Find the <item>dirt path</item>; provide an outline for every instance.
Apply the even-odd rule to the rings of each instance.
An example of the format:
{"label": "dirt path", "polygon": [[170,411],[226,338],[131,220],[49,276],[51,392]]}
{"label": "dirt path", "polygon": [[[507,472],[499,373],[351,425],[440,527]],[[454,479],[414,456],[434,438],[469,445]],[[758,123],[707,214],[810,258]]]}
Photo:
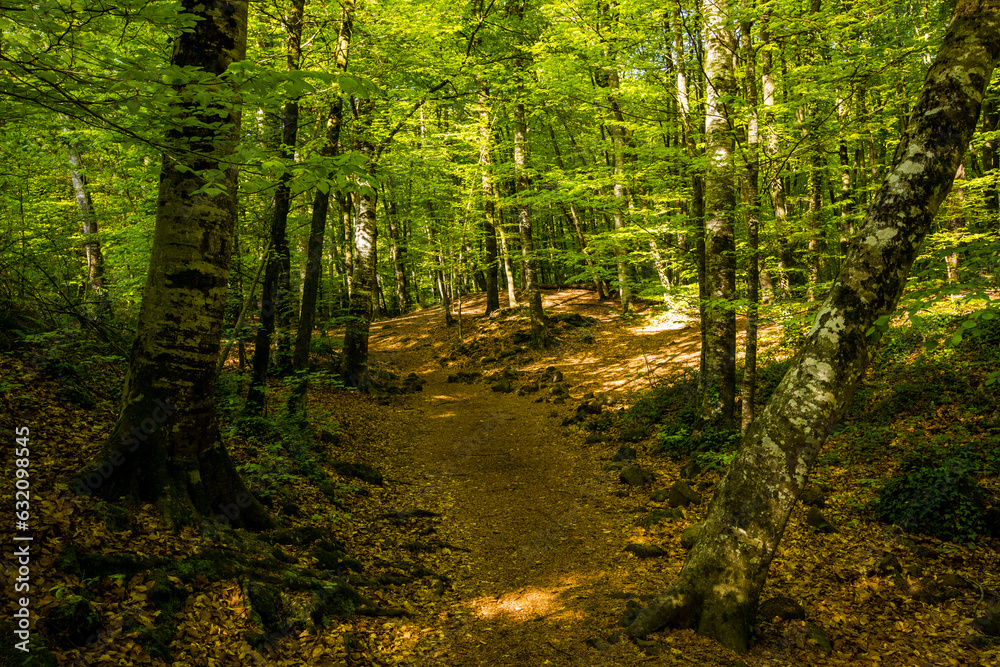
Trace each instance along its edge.
{"label": "dirt path", "polygon": [[[600,331],[594,343],[567,344],[541,354],[525,353],[510,365],[515,369],[537,374],[550,364],[563,371],[573,397],[563,405],[554,405],[545,390],[524,396],[494,392],[483,380],[468,384],[447,381],[457,364],[440,362],[456,332],[442,327],[440,310],[423,311],[376,326],[371,339],[372,367],[390,369],[401,376],[413,371],[426,382],[422,392],[402,397],[396,414],[405,437],[394,462],[405,481],[400,510],[423,509],[441,513],[434,537],[450,545],[443,553],[453,558],[451,590],[425,621],[433,626],[413,650],[427,664],[472,665],[612,664],[625,665],[648,659],[634,645],[602,646],[600,652],[590,645],[608,636],[632,591],[648,590],[672,572],[636,572],[636,560],[621,550],[632,523],[623,526],[622,495],[616,472],[602,470],[617,444],[586,445],[580,432],[560,426],[586,393],[598,389],[627,391],[642,383],[641,374],[662,362],[664,355],[682,356],[690,344],[681,325],[640,333],[631,341],[615,334],[616,345],[602,344]],[[548,299],[553,309],[587,313],[609,323],[614,313],[584,292],[554,294]],[[464,321],[467,342],[489,322]],[[666,335],[677,341],[672,350],[659,339]],[[662,351],[651,359],[650,350]]]}

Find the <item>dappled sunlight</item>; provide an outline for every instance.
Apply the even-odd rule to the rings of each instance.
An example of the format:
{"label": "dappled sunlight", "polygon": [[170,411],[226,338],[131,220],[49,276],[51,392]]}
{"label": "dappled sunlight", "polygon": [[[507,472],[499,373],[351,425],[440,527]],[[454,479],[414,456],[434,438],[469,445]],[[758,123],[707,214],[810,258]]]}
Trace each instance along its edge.
{"label": "dappled sunlight", "polygon": [[527,587],[504,594],[499,597],[483,597],[472,600],[467,604],[479,619],[488,620],[500,617],[509,620],[524,621],[556,615],[562,620],[579,620],[585,616],[581,611],[567,607],[562,595],[582,584],[577,576],[569,576],[556,585],[548,587]]}

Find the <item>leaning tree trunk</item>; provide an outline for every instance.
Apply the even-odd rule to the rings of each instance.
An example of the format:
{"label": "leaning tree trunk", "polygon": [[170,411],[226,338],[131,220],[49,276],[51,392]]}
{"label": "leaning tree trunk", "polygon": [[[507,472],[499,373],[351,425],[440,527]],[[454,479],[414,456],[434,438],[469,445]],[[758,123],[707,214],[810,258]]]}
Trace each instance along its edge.
{"label": "leaning tree trunk", "polygon": [[[273,527],[273,520],[248,491],[239,476],[220,437],[214,402],[214,390],[236,212],[237,166],[227,161],[239,139],[240,112],[231,95],[215,92],[213,103],[203,104],[202,96],[208,91],[228,91],[224,74],[229,64],[245,58],[247,7],[246,0],[221,1],[207,5],[191,0],[183,0],[184,10],[200,19],[190,32],[181,33],[174,43],[173,65],[202,69],[208,76],[207,81],[178,86],[177,125],[167,133],[166,143],[175,149],[164,158],[160,176],[153,244],[138,326],[118,420],[98,457],[83,470],[75,483],[76,490],[109,498],[126,498],[154,503],[174,526],[214,515],[228,523],[257,529]],[[200,191],[209,173],[225,174],[216,184],[223,190],[214,196]]]}
{"label": "leaning tree trunk", "polygon": [[1000,0],[961,0],[893,158],[891,171],[869,208],[858,234],[852,239],[845,262],[799,354],[765,408],[746,433],[742,447],[716,491],[697,543],[687,558],[675,585],[641,611],[627,629],[631,636],[640,637],[668,625],[694,628],[738,652],[747,650],[759,596],[789,516],[820,449],[860,383],[878,337],[867,335],[876,320],[892,312],[900,297],[913,262],[941,204],[950,189],[975,128],[985,91],[1000,53]]}

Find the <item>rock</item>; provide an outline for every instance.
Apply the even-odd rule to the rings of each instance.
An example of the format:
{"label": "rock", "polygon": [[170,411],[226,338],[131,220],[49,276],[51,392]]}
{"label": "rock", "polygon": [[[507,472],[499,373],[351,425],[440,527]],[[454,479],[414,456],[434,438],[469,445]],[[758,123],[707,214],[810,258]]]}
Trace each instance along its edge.
{"label": "rock", "polygon": [[558,396],[553,399],[553,404],[564,404],[566,399],[562,396]]}
{"label": "rock", "polygon": [[[603,434],[592,433],[588,435],[585,439],[585,444],[590,444],[603,443],[608,441],[609,437]],[[621,459],[619,459],[612,459],[617,461]]]}
{"label": "rock", "polygon": [[701,473],[702,469],[699,463],[693,458],[687,461],[681,469],[681,475],[683,479],[691,480]]}
{"label": "rock", "polygon": [[832,654],[832,645],[826,632],[821,626],[814,624],[810,624],[806,630],[806,641],[815,645],[818,650],[825,654]]}
{"label": "rock", "polygon": [[808,488],[800,495],[799,499],[804,505],[822,508],[826,506],[826,498],[820,491],[814,488]]}
{"label": "rock", "polygon": [[648,558],[665,556],[667,552],[657,545],[647,545],[636,543],[630,543],[625,547],[625,551],[631,552],[639,558]]}
{"label": "rock", "polygon": [[821,533],[836,533],[837,529],[827,520],[817,507],[811,507],[807,514],[806,521],[807,525]]}
{"label": "rock", "polygon": [[1000,636],[1000,603],[994,603],[986,608],[984,615],[973,620],[972,623],[973,627],[983,634],[995,637]]}
{"label": "rock", "polygon": [[878,563],[873,572],[880,575],[887,575],[893,572],[898,573],[902,572],[902,567],[897,557],[892,554],[886,554]]}
{"label": "rock", "polygon": [[804,608],[792,598],[781,596],[768,599],[759,606],[758,611],[759,615],[769,622],[773,622],[776,620],[786,621],[790,620],[803,619],[806,617]]}
{"label": "rock", "polygon": [[906,548],[914,548],[917,544],[911,539],[907,538],[899,538],[898,541],[899,546]]}
{"label": "rock", "polygon": [[685,550],[689,550],[694,547],[697,542],[700,538],[702,528],[702,524],[693,524],[693,525],[684,530],[681,536],[681,545]]}
{"label": "rock", "polygon": [[555,383],[559,383],[563,382],[564,376],[561,371],[555,371],[550,377],[551,381]]}
{"label": "rock", "polygon": [[650,499],[656,502],[664,502],[669,498],[670,494],[670,489],[658,489],[651,494]]}
{"label": "rock", "polygon": [[685,518],[683,512],[678,509],[661,509],[654,510],[637,520],[636,524],[645,528],[649,528],[666,520],[672,521]]}
{"label": "rock", "polygon": [[932,560],[938,559],[940,555],[938,551],[930,547],[922,545],[914,547],[913,552],[917,557]]}
{"label": "rock", "polygon": [[643,469],[638,465],[633,465],[622,470],[619,476],[620,481],[631,486],[642,486],[653,482],[654,476],[648,471]]}
{"label": "rock", "polygon": [[701,496],[691,489],[685,481],[682,480],[675,483],[670,487],[667,502],[670,507],[683,507],[693,503],[696,505],[701,504],[702,500]]}
{"label": "rock", "polygon": [[923,569],[918,565],[914,564],[905,568],[905,573],[908,577],[916,579],[920,579],[924,576]]}
{"label": "rock", "polygon": [[565,397],[569,395],[569,390],[564,384],[558,383],[551,387],[549,393],[554,396],[558,396]]}
{"label": "rock", "polygon": [[540,388],[539,383],[536,381],[523,386],[522,388],[525,393],[533,393],[538,392]]}
{"label": "rock", "polygon": [[621,446],[612,459],[612,461],[618,461],[635,460],[637,455],[636,451],[634,448],[627,446]]}
{"label": "rock", "polygon": [[909,588],[909,584],[906,578],[899,574],[894,574],[889,577],[889,580],[895,587],[905,591]]}

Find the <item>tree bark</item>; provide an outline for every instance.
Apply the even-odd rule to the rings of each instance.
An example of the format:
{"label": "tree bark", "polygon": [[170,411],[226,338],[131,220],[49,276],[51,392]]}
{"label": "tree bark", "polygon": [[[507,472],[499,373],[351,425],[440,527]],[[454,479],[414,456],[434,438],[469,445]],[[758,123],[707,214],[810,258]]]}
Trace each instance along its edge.
{"label": "tree bark", "polygon": [[[283,324],[285,329],[290,319],[290,254],[287,239],[287,220],[291,203],[290,172],[286,167],[275,193],[275,204],[270,237],[271,252],[268,256],[262,292],[261,322],[256,334],[253,361],[253,372],[245,406],[246,412],[263,412],[265,405],[265,383],[271,359],[271,344],[276,332],[276,323]],[[301,59],[301,35],[305,0],[293,0],[287,24],[287,71],[297,70]],[[282,107],[282,144],[279,155],[286,164],[294,160],[297,137],[299,112],[298,101],[289,99]],[[275,356],[282,364],[288,361],[287,344],[275,339]]]}
{"label": "tree bark", "polygon": [[762,206],[759,182],[759,150],[758,91],[751,25],[750,20],[742,20],[741,25],[743,62],[745,74],[746,105],[748,109],[746,166],[744,196],[746,209],[747,241],[749,252],[747,263],[748,304],[746,318],[744,370],[741,391],[741,432],[746,433],[754,419],[756,395],[760,272],[759,257],[759,223]]}
{"label": "tree bark", "polygon": [[400,315],[407,312],[412,308],[409,283],[406,269],[407,259],[407,251],[405,243],[405,234],[401,233],[400,225],[396,203],[391,197],[389,191],[385,188],[383,206],[385,211],[390,243],[390,249],[395,277],[398,307]]}
{"label": "tree bark", "polygon": [[[224,75],[229,64],[244,59],[246,46],[247,3],[243,0],[206,4],[184,0],[184,10],[200,18],[191,31],[182,33],[174,41],[173,65],[199,68],[209,75],[207,83],[179,85],[177,113],[181,122],[168,132],[164,142],[175,149],[164,157],[159,184],[153,245],[137,330],[124,389],[120,416],[100,454],[83,470],[73,486],[80,492],[154,503],[172,525],[197,523],[199,517],[215,517],[224,523],[255,529],[273,528],[274,521],[248,491],[237,472],[221,439],[213,398],[236,212],[237,167],[228,160],[239,140],[240,113]],[[223,190],[215,195],[200,192],[209,173],[224,174],[214,185]],[[218,91],[215,101],[203,106],[201,96],[208,90]]]}
{"label": "tree bark", "polygon": [[[955,175],[955,181],[958,181],[953,191],[948,212],[949,214],[945,222],[945,227],[949,234],[949,242],[956,248],[960,241],[960,231],[965,224],[963,210],[965,197],[964,188],[961,182],[966,180],[965,164],[960,164]],[[946,258],[947,276],[948,282],[955,284],[960,283],[959,271],[960,257],[958,252],[952,252]]]}
{"label": "tree bark", "polygon": [[759,596],[787,521],[820,449],[859,385],[879,336],[868,334],[876,320],[894,311],[913,263],[937,211],[949,190],[976,126],[984,94],[1000,53],[1000,0],[961,0],[896,151],[886,180],[874,199],[856,236],[852,239],[843,265],[800,352],[767,405],[746,433],[740,450],[713,496],[699,540],[687,558],[675,585],[641,611],[626,631],[637,638],[668,625],[694,628],[736,651],[747,651]]}
{"label": "tree bark", "polygon": [[[329,185],[317,189],[314,199],[307,248],[307,256],[298,324],[292,362],[294,371],[300,375],[289,396],[288,403],[289,412],[304,418],[308,389],[308,371],[311,340],[315,319],[317,299],[322,275],[322,255],[330,200]],[[325,158],[331,158],[341,152],[340,137],[343,120],[343,99],[339,94],[329,108],[325,131],[325,142],[319,152]],[[335,67],[342,72],[346,71],[353,24],[353,4],[345,1],[343,18],[338,34],[335,55]]]}
{"label": "tree bark", "polygon": [[482,171],[481,182],[481,194],[483,209],[483,227],[486,256],[485,288],[487,300],[485,312],[486,316],[499,309],[498,254],[496,226],[496,206],[491,179],[492,162],[490,152],[491,125],[490,120],[489,92],[484,82],[477,77],[479,108],[479,164]]}
{"label": "tree bark", "polygon": [[705,223],[706,291],[709,301],[706,305],[702,325],[705,335],[705,375],[702,381],[702,418],[720,428],[733,427],[736,389],[736,317],[732,302],[735,297],[735,244],[734,219],[736,203],[733,159],[734,141],[728,102],[735,92],[731,51],[734,40],[732,34],[726,27],[725,5],[719,0],[705,0],[703,10],[705,25],[705,69],[708,80],[706,100],[706,149],[710,160],[705,189]]}
{"label": "tree bark", "polygon": [[70,167],[70,174],[79,213],[81,218],[85,252],[88,272],[88,280],[94,300],[94,313],[99,319],[110,313],[110,301],[104,285],[104,260],[99,239],[97,239],[98,225],[91,196],[78,150],[72,142],[67,141],[66,146],[68,160]]}
{"label": "tree bark", "polygon": [[532,333],[532,337],[536,345],[544,347],[550,343],[546,320],[541,303],[541,294],[538,288],[537,261],[534,255],[534,245],[530,207],[523,199],[529,190],[529,180],[527,174],[527,128],[525,106],[522,102],[516,102],[514,110],[514,159],[518,194],[522,199],[518,205],[518,225],[521,241],[524,283],[527,294]]}
{"label": "tree bark", "polygon": [[345,334],[340,373],[345,384],[363,391],[371,391],[371,379],[367,368],[369,328],[374,308],[377,286],[375,282],[377,238],[376,211],[376,193],[370,188],[374,177],[370,176],[371,180],[360,183],[362,191],[358,198],[358,208],[353,237],[354,256],[348,321]]}

